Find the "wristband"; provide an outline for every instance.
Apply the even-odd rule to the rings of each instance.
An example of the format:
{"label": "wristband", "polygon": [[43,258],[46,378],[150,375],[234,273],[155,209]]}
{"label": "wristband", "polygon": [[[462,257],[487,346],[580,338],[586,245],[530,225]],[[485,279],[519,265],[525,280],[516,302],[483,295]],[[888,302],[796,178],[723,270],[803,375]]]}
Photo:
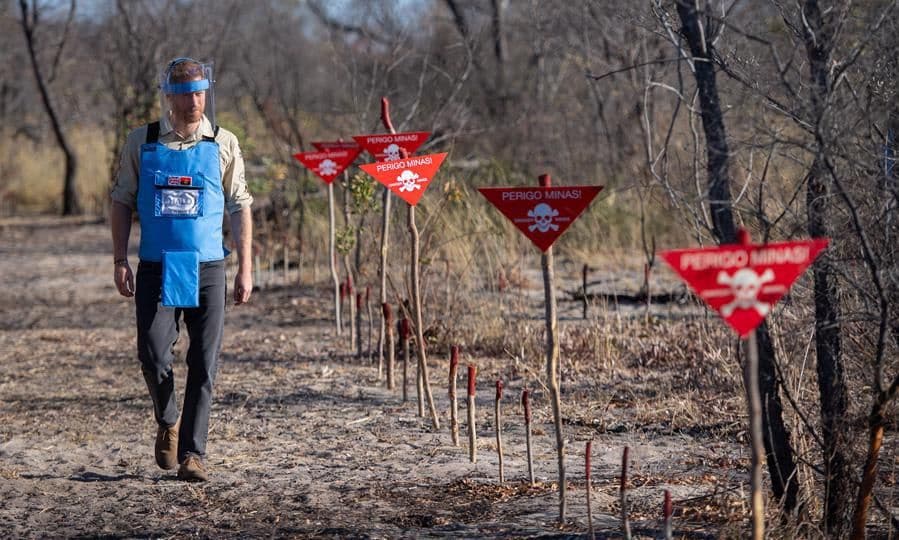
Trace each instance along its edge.
{"label": "wristband", "polygon": [[114,261],[114,265],[117,266],[125,265],[129,264],[127,258],[121,258],[119,259],[115,259]]}

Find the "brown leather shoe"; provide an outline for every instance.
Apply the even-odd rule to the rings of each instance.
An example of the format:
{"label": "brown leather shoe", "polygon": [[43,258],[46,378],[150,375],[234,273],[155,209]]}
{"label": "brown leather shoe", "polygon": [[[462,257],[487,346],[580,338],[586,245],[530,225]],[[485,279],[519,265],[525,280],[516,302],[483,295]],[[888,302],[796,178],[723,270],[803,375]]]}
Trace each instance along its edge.
{"label": "brown leather shoe", "polygon": [[160,426],[158,429],[155,446],[155,456],[156,462],[160,468],[167,470],[175,468],[178,464],[177,455],[179,422],[173,426],[167,427]]}
{"label": "brown leather shoe", "polygon": [[208,480],[208,473],[200,457],[194,454],[188,454],[184,461],[181,464],[177,474],[178,479],[191,482],[204,482]]}

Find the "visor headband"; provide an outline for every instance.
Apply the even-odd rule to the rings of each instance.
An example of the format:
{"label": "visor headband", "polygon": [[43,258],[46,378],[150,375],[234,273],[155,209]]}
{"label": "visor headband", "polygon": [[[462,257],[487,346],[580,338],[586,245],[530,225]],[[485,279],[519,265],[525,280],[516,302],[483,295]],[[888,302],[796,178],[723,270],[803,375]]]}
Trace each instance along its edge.
{"label": "visor headband", "polygon": [[182,94],[203,91],[207,90],[209,87],[209,79],[200,79],[202,80],[197,80],[178,83],[169,83],[163,86],[163,91],[167,94]]}

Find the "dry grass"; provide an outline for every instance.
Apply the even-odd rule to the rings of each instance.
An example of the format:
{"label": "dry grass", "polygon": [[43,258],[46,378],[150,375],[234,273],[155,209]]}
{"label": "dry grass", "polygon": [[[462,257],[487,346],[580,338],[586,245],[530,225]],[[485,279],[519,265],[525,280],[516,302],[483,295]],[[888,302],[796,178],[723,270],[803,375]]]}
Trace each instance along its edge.
{"label": "dry grass", "polygon": [[[0,215],[58,213],[62,207],[62,197],[64,166],[64,154],[49,141],[32,141],[22,136],[16,137],[7,134],[0,136],[0,154],[7,165],[2,169],[5,185],[1,193],[3,202],[0,206]],[[109,161],[111,157],[106,133],[98,128],[75,128],[68,135],[78,161],[76,184],[86,214],[98,215],[105,213],[111,183]]]}

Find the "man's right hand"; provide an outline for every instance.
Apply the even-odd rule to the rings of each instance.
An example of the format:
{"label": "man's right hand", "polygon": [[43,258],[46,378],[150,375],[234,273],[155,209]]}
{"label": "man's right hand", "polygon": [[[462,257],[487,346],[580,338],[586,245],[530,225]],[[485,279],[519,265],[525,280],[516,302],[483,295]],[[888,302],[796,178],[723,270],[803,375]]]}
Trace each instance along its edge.
{"label": "man's right hand", "polygon": [[114,281],[119,293],[123,296],[128,297],[134,297],[134,279],[132,271],[128,262],[115,265],[114,276]]}

